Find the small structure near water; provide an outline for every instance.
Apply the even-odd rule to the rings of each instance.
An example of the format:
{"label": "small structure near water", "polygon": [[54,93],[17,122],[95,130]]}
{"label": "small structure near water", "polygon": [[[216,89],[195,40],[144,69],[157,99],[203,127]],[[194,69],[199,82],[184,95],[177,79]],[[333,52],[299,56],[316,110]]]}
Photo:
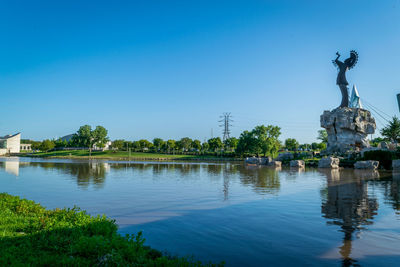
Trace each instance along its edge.
{"label": "small structure near water", "polygon": [[291,161],[290,162],[290,167],[297,168],[305,168],[305,162],[302,160],[293,160]]}

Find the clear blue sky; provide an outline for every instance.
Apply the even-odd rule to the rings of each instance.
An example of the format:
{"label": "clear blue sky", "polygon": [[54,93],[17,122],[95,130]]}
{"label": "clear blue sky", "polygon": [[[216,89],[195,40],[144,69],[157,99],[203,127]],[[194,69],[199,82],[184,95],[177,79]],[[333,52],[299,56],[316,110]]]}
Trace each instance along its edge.
{"label": "clear blue sky", "polygon": [[315,141],[319,124],[319,117],[323,110],[333,109],[340,104],[341,94],[335,82],[337,72],[331,61],[339,50],[347,58],[350,49],[357,49],[360,57],[357,66],[348,72],[349,84],[357,84],[361,97],[391,116],[399,113],[395,96],[400,90],[400,0],[370,1],[365,0],[317,1],[234,1],[0,1],[0,76],[1,104],[0,135],[22,132],[24,138],[40,139],[55,138],[74,132],[83,124],[102,125],[107,128],[112,139],[121,138],[132,140],[157,137],[175,139],[187,136],[203,140],[210,137],[212,127],[215,136],[221,135],[218,121],[221,114],[229,110],[234,117],[232,136],[238,136],[242,131],[260,124],[273,124],[282,127],[282,140],[291,136],[303,143]]}

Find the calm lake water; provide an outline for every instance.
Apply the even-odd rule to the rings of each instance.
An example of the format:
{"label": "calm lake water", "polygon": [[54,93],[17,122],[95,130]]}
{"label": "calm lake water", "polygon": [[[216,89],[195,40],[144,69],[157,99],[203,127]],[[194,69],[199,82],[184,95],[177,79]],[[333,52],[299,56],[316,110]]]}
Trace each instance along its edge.
{"label": "calm lake water", "polygon": [[225,261],[228,266],[400,266],[400,176],[389,172],[343,170],[337,171],[312,169],[304,171],[286,169],[274,170],[266,168],[246,167],[240,164],[186,163],[143,163],[55,160],[37,160],[26,158],[0,158],[0,191],[34,200],[49,208],[78,206],[92,214],[104,214],[116,220],[122,233],[136,233],[142,229],[148,245],[174,255],[192,255],[199,260],[216,262]]}

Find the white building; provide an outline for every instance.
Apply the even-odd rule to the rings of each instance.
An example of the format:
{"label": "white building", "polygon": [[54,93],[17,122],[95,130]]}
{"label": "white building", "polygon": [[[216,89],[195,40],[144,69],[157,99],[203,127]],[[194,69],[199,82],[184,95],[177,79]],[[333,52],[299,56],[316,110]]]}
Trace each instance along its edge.
{"label": "white building", "polygon": [[22,134],[18,133],[14,135],[7,135],[3,137],[0,137],[0,155],[3,155],[13,153],[20,153],[20,145],[21,135]]}

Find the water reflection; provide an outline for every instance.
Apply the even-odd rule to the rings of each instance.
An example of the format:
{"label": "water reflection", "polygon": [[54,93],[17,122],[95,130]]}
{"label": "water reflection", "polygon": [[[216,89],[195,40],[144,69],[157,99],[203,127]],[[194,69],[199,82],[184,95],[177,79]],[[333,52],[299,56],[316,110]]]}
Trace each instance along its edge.
{"label": "water reflection", "polygon": [[280,186],[279,170],[263,167],[257,167],[247,166],[243,168],[239,168],[240,180],[243,185],[248,185],[252,186],[253,190],[258,193],[263,194],[275,194],[279,192]]}
{"label": "water reflection", "polygon": [[342,266],[356,266],[357,261],[351,258],[353,234],[363,229],[364,225],[373,224],[372,220],[378,209],[378,202],[376,198],[370,196],[368,193],[367,179],[374,179],[379,177],[379,173],[373,172],[360,172],[332,170],[321,171],[327,176],[327,188],[322,192],[323,200],[321,211],[324,217],[331,220],[327,223],[340,226],[344,234],[343,239],[343,245],[339,248],[339,252],[342,258]]}

